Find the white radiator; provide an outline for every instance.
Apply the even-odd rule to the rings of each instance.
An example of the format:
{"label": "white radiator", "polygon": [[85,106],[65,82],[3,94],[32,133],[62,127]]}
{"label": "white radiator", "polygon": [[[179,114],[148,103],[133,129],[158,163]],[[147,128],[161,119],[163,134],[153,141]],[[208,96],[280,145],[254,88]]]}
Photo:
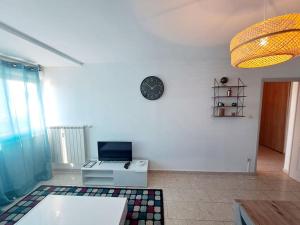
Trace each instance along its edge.
{"label": "white radiator", "polygon": [[56,165],[63,164],[67,164],[73,167],[80,167],[86,160],[85,136],[85,132],[86,126],[79,127],[67,126],[61,127],[47,127],[48,132],[48,136],[51,152],[52,158],[52,162]]}

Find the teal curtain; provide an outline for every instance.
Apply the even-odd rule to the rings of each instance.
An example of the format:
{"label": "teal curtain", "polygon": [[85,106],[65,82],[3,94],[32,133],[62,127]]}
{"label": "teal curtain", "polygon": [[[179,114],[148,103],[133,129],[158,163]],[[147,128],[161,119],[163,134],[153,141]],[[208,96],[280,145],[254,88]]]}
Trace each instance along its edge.
{"label": "teal curtain", "polygon": [[51,178],[51,158],[45,125],[39,75],[39,71],[37,67],[28,67],[24,65],[4,61],[0,61],[0,207],[27,193],[40,181]]}

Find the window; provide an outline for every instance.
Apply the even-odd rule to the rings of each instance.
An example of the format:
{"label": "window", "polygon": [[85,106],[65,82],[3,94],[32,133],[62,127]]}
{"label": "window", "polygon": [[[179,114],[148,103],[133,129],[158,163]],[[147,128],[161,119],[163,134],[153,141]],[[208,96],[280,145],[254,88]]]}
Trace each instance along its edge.
{"label": "window", "polygon": [[10,138],[16,135],[37,135],[40,129],[43,125],[42,115],[37,86],[37,84],[32,82],[25,82],[21,80],[4,80],[6,81],[0,79],[0,138]]}

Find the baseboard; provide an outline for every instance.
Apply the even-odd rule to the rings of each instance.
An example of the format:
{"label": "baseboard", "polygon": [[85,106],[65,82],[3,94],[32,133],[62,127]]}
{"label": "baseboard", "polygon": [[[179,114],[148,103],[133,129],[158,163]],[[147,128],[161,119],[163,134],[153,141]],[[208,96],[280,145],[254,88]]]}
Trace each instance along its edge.
{"label": "baseboard", "polygon": [[57,173],[63,172],[64,173],[80,173],[81,171],[80,169],[74,168],[73,169],[67,168],[53,168],[52,170],[54,174]]}
{"label": "baseboard", "polygon": [[[235,175],[248,175],[252,176],[257,174],[254,172],[244,172],[234,171],[230,172],[224,171],[210,171],[192,170],[187,170],[169,169],[150,169],[147,171],[155,173],[155,172],[174,173],[180,173],[184,174],[189,173],[201,174],[216,175],[220,174]],[[53,172],[70,172],[68,173],[77,172],[81,172],[81,168],[66,166],[59,166],[55,165],[57,166],[53,166]]]}
{"label": "baseboard", "polygon": [[282,169],[282,170],[287,176],[289,173],[290,172],[286,169]]}
{"label": "baseboard", "polygon": [[235,172],[219,171],[221,172],[213,171],[209,171],[191,170],[184,170],[166,169],[150,169],[149,172],[164,172],[169,173],[167,172],[174,173],[179,173],[186,174],[184,173],[206,174],[211,175],[226,174],[231,175],[229,174],[236,175],[250,175],[252,176],[256,174],[255,172],[237,172],[239,171]]}

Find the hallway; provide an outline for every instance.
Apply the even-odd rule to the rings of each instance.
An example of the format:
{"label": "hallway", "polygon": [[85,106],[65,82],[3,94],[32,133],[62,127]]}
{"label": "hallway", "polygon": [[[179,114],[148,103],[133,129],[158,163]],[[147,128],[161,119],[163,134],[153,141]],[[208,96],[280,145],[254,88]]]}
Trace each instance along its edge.
{"label": "hallway", "polygon": [[278,171],[282,171],[284,164],[284,154],[282,154],[278,152],[266,147],[261,145],[259,149],[257,161],[257,171],[272,172]]}

